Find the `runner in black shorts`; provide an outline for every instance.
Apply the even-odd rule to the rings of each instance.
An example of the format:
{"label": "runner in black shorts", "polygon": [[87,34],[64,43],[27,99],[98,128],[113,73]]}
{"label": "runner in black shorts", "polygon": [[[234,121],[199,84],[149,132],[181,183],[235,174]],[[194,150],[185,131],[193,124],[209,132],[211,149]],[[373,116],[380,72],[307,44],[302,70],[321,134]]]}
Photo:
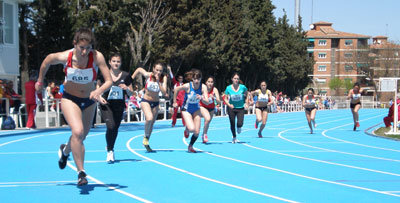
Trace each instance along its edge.
{"label": "runner in black shorts", "polygon": [[317,112],[316,103],[316,98],[319,96],[315,95],[314,96],[314,92],[313,88],[309,88],[307,92],[307,95],[304,95],[303,100],[303,107],[305,108],[305,112],[308,123],[310,130],[310,134],[314,133],[313,132],[313,127],[316,128],[317,126],[317,124],[315,122],[316,110]]}
{"label": "runner in black shorts", "polygon": [[255,106],[256,108],[256,115],[255,128],[257,129],[260,122],[262,122],[262,123],[258,132],[258,137],[262,138],[262,132],[265,127],[268,117],[268,113],[270,106],[272,103],[272,96],[271,91],[267,89],[267,85],[265,81],[260,82],[260,89],[258,89],[252,92],[252,96],[257,96],[257,101]]}

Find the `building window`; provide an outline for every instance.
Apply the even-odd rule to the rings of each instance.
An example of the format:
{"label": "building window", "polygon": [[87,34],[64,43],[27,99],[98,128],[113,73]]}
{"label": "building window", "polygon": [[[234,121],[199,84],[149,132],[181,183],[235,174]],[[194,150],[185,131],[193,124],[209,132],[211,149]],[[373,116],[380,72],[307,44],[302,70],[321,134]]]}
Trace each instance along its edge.
{"label": "building window", "polygon": [[326,53],[318,53],[318,58],[326,58]]}
{"label": "building window", "polygon": [[14,9],[12,4],[4,3],[4,11],[3,16],[4,22],[3,26],[4,34],[4,42],[10,44],[14,44]]}
{"label": "building window", "polygon": [[345,45],[347,46],[351,46],[353,44],[353,40],[345,40]]}
{"label": "building window", "polygon": [[325,84],[326,83],[326,79],[324,78],[320,79],[316,79],[316,81],[320,84]]}
{"label": "building window", "polygon": [[319,40],[318,45],[321,46],[326,46],[327,42],[326,40]]}
{"label": "building window", "polygon": [[345,71],[352,71],[353,70],[353,66],[351,65],[345,65]]}
{"label": "building window", "polygon": [[318,71],[326,71],[326,65],[319,65],[318,67]]}
{"label": "building window", "polygon": [[345,53],[344,56],[346,58],[352,58],[353,57],[353,53]]}

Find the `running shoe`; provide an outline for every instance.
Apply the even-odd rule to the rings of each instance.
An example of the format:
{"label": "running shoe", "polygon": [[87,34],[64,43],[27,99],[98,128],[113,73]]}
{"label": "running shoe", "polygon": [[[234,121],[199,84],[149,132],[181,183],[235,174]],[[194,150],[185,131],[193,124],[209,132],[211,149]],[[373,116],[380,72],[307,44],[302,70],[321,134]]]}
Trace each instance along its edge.
{"label": "running shoe", "polygon": [[237,141],[236,137],[233,137],[232,142],[233,144],[237,143]]}
{"label": "running shoe", "polygon": [[258,123],[259,124],[256,120],[255,125],[255,129],[259,128],[258,127]]}
{"label": "running shoe", "polygon": [[143,144],[147,152],[155,152],[150,148],[149,144],[149,141],[147,137],[144,137],[143,140]]}
{"label": "running shoe", "polygon": [[360,127],[360,125],[358,121],[356,123],[356,127]]}
{"label": "running shoe", "polygon": [[145,147],[147,152],[150,153],[155,152],[154,149],[153,151],[149,145],[144,145],[144,147]]}
{"label": "running shoe", "polygon": [[189,133],[185,128],[184,133],[184,137],[187,138],[189,137]]}
{"label": "running shoe", "polygon": [[191,153],[196,153],[196,152],[193,147],[194,146],[189,145],[188,148],[188,152]]}
{"label": "running shoe", "polygon": [[115,161],[114,152],[111,150],[107,152],[107,163],[111,164],[112,163]]}
{"label": "running shoe", "polygon": [[258,133],[258,137],[261,138],[263,137],[261,133]]}
{"label": "running shoe", "polygon": [[242,130],[241,131],[241,127],[238,127],[237,129],[237,133],[240,134]]}
{"label": "running shoe", "polygon": [[353,130],[354,131],[356,131],[357,126],[355,124]]}
{"label": "running shoe", "polygon": [[59,150],[59,156],[60,158],[58,162],[59,166],[60,169],[64,169],[66,166],[69,155],[65,156],[63,152],[63,151],[66,146],[65,144],[61,144]]}
{"label": "running shoe", "polygon": [[208,142],[208,138],[207,134],[203,134],[202,138],[203,142],[203,143],[207,143]]}
{"label": "running shoe", "polygon": [[146,137],[144,137],[143,140],[143,145],[149,145],[149,139]]}
{"label": "running shoe", "polygon": [[88,182],[86,178],[87,175],[86,174],[84,171],[80,171],[78,175],[78,181],[77,185],[79,186],[83,186],[88,184]]}

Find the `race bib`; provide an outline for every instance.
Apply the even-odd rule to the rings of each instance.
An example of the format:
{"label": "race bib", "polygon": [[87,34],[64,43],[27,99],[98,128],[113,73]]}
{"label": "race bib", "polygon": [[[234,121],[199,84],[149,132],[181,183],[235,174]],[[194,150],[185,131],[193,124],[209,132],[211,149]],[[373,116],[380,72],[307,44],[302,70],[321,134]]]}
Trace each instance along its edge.
{"label": "race bib", "polygon": [[122,88],[121,88],[118,86],[112,86],[109,92],[109,94],[107,100],[122,100],[123,98],[123,92]]}
{"label": "race bib", "polygon": [[196,94],[193,92],[191,92],[188,98],[187,102],[191,104],[194,104],[199,103],[200,100],[198,99]]}
{"label": "race bib", "polygon": [[239,95],[232,95],[230,96],[232,101],[238,102],[239,101],[243,100],[243,95],[241,94],[237,94]]}

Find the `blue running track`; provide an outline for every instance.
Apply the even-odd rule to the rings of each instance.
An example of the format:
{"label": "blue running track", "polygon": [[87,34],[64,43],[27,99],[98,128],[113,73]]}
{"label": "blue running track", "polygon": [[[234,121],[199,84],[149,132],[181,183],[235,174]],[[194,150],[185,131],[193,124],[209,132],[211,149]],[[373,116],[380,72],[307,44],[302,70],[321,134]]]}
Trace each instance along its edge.
{"label": "blue running track", "polygon": [[156,121],[150,141],[150,145],[157,153],[146,153],[142,145],[144,123],[122,124],[115,148],[116,163],[106,164],[105,137],[105,127],[101,126],[91,130],[84,143],[86,148],[85,168],[88,175],[89,185],[82,187],[76,187],[77,175],[72,157],[63,171],[58,168],[58,149],[60,144],[66,142],[70,134],[69,128],[63,128],[47,130],[30,130],[0,131],[0,202],[166,202],[400,202],[400,142],[368,135],[365,130],[381,122],[387,113],[386,109],[360,109],[360,129],[354,132],[351,111],[343,110],[317,111],[316,121],[318,125],[314,133],[310,135],[304,112],[270,114],[262,138],[258,138],[257,131],[254,127],[255,115],[246,115],[242,132],[238,137],[241,143],[233,144],[227,116],[213,118],[208,135],[210,143],[202,145],[200,137],[195,145],[196,154],[186,152],[189,139],[183,138],[183,126],[170,127],[171,121]]}

